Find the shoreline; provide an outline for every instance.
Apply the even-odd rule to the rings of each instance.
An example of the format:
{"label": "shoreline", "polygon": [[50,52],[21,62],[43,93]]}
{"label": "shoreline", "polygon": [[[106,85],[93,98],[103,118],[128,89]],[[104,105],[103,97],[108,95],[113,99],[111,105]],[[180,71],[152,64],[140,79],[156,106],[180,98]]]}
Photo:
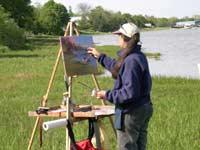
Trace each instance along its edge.
{"label": "shoreline", "polygon": [[[173,75],[175,76],[169,75],[170,76],[166,75],[161,75],[151,74],[152,78],[165,79],[177,79],[188,80],[192,80],[199,81],[200,79],[200,74],[199,77],[194,77],[192,76],[188,77]],[[97,76],[101,78],[112,78],[111,74],[107,69],[106,71],[104,68],[103,73],[98,74]]]}
{"label": "shoreline", "polygon": [[[84,35],[101,35],[112,34],[112,32],[98,32],[92,31],[80,30],[80,33]],[[153,28],[144,28],[140,29],[142,33],[143,32],[156,31],[164,30],[168,30],[172,28],[170,27],[157,27]]]}

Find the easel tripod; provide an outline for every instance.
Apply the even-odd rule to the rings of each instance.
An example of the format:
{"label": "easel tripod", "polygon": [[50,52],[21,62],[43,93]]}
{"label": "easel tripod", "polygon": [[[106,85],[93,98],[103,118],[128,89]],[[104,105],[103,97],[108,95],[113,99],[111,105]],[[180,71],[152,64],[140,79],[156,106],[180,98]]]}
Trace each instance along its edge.
{"label": "easel tripod", "polygon": [[[71,98],[72,94],[72,81],[73,77],[71,76],[67,76],[66,71],[65,65],[63,65],[64,67],[64,76],[66,87],[66,92],[62,95],[65,97],[66,101],[66,119],[70,119],[70,109],[69,102]],[[58,52],[56,60],[48,85],[46,93],[41,101],[41,102],[40,106],[45,107],[47,104],[48,98],[55,76],[59,63],[59,61],[62,55],[62,49],[60,48]],[[37,127],[39,127],[40,146],[42,146],[42,126],[43,120],[41,116],[37,116],[32,132],[31,137],[29,141],[28,150],[32,150],[31,149],[33,142],[34,137],[36,132]],[[78,37],[79,33],[74,22],[69,22],[67,25],[64,36],[68,36],[66,35],[72,36],[74,31]],[[68,130],[66,127],[66,150],[70,150],[70,139],[68,134]],[[97,90],[100,90],[100,87],[94,74],[92,74],[92,78],[94,83]],[[116,132],[114,128],[113,122],[111,117],[109,117],[109,119],[115,134],[116,136]],[[105,101],[102,100],[102,105],[106,105]]]}

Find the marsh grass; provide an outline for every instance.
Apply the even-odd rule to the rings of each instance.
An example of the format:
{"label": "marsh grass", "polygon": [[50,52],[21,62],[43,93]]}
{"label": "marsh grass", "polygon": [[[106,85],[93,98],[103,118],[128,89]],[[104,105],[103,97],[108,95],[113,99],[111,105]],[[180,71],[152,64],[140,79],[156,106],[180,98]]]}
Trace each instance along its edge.
{"label": "marsh grass", "polygon": [[[34,41],[28,41],[33,50],[20,50],[13,52],[8,51],[0,54],[0,120],[0,135],[1,139],[0,146],[0,150],[22,150],[27,148],[31,132],[35,121],[35,117],[28,117],[28,111],[32,110],[36,110],[43,96],[46,92],[48,83],[56,57],[58,49],[59,49],[58,44],[52,44],[45,39],[45,41],[39,43],[42,45],[35,45]],[[199,115],[200,105],[200,82],[199,80],[179,78],[163,77],[153,77],[152,101],[154,106],[154,113],[149,125],[148,146],[148,150],[200,150],[200,119]],[[91,91],[78,83],[79,81],[87,84],[92,87],[94,87],[91,76],[83,76],[73,79],[73,100],[78,104],[100,104],[100,101],[91,97]],[[65,128],[60,128],[58,129],[54,129],[44,133],[44,144],[41,150],[63,150],[65,147]],[[62,95],[65,90],[63,79],[63,70],[62,63],[60,63],[48,101],[48,106],[53,106],[60,105],[62,101]],[[83,122],[74,125],[74,129],[77,141],[87,137],[87,122]],[[106,119],[102,122],[105,124],[108,141],[111,150],[116,148],[116,141],[108,120]],[[103,78],[97,77],[102,89],[110,89],[113,85],[113,80],[110,78]],[[107,49],[105,52],[113,56],[115,55],[111,49],[114,48],[109,46],[99,47],[101,49]],[[33,149],[39,149],[39,144],[38,133],[33,144]],[[52,120],[47,118],[46,118],[43,120]],[[46,42],[46,44],[41,44]]]}

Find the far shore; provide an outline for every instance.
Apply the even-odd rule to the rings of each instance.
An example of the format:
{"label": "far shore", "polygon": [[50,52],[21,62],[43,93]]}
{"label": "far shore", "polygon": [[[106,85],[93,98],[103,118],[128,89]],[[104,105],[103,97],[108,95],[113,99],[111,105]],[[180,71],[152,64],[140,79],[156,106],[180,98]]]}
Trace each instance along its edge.
{"label": "far shore", "polygon": [[[84,30],[80,30],[81,34],[94,35],[101,35],[108,34],[112,34],[112,32],[106,32],[92,31]],[[153,31],[168,30],[172,28],[169,27],[154,27],[150,28],[143,28],[142,27],[141,32]]]}

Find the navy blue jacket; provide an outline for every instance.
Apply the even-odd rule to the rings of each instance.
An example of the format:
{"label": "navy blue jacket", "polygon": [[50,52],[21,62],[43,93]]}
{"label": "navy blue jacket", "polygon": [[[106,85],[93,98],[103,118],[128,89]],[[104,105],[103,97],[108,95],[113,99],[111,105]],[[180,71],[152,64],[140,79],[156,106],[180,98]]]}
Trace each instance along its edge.
{"label": "navy blue jacket", "polygon": [[[106,99],[112,103],[114,103],[116,107],[116,109],[119,109],[124,113],[128,112],[133,109],[141,106],[148,103],[151,103],[150,97],[150,93],[152,85],[151,75],[150,74],[147,60],[145,56],[141,51],[141,47],[142,46],[138,45],[133,49],[133,52],[128,55],[125,59],[121,66],[120,70],[114,85],[113,89],[106,92]],[[116,60],[109,57],[104,54],[101,54],[98,60],[99,63],[108,70],[111,71],[114,66],[116,62]],[[120,51],[121,54],[124,51]]]}

